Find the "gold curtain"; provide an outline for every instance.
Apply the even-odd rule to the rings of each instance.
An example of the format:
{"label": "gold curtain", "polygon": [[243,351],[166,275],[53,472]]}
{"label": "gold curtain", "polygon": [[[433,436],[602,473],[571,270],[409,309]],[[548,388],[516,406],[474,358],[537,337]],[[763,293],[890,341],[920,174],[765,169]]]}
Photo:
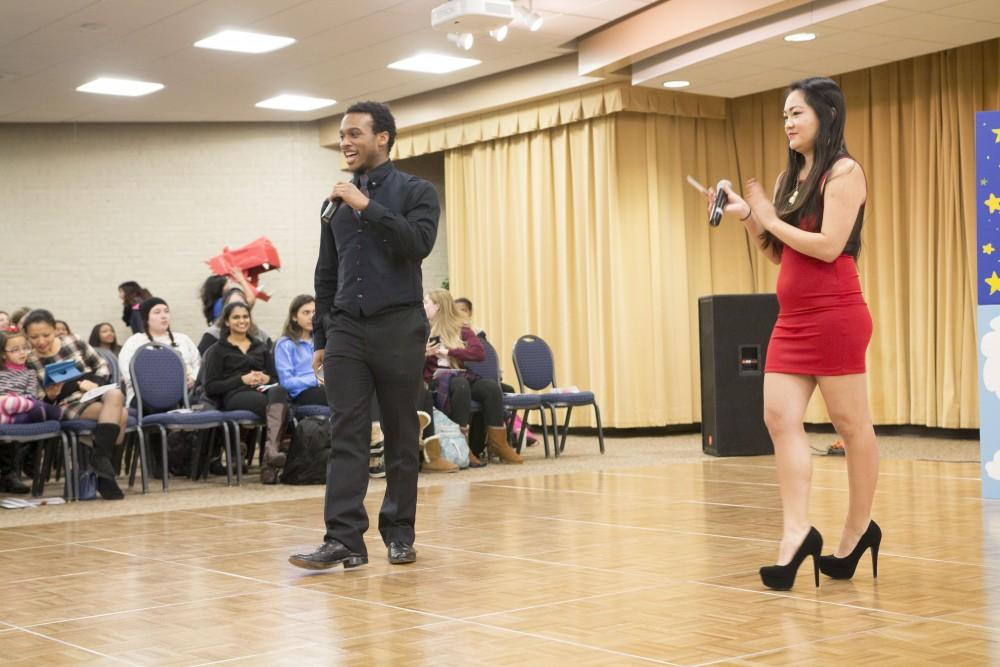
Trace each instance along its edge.
{"label": "gold curtain", "polygon": [[[700,421],[697,297],[708,294],[773,291],[777,269],[758,255],[737,223],[709,230],[701,198],[683,183],[687,173],[708,184],[727,176],[736,182],[756,175],[770,186],[785,164],[781,90],[729,101],[723,118],[702,109],[686,115],[675,109],[623,106],[549,127],[512,126],[508,135],[460,145],[445,152],[450,276],[453,293],[473,299],[478,320],[499,350],[507,381],[514,382],[509,350],[519,334],[536,333],[553,345],[559,383],[595,390],[607,425],[628,428]],[[974,111],[1000,108],[1000,39],[839,76],[848,101],[848,147],[866,169],[870,188],[859,268],[876,327],[869,353],[869,382],[875,423],[959,427],[978,426],[975,315]],[[818,400],[809,410],[809,421],[826,421]],[[576,411],[574,424],[593,424],[587,411]]]}
{"label": "gold curtain", "polygon": [[[500,353],[508,382],[515,383],[510,351],[518,336],[532,332],[547,340],[554,350],[558,383],[594,390],[607,424],[622,427],[697,422],[700,418],[697,297],[708,294],[752,291],[752,275],[746,244],[740,229],[732,225],[709,230],[701,197],[683,182],[688,173],[707,183],[730,170],[724,121],[633,113],[621,113],[472,145],[446,152],[446,193],[449,216],[448,244],[452,293],[469,297],[476,304],[477,322],[484,327]],[[581,409],[575,424],[593,424],[592,415]]]}

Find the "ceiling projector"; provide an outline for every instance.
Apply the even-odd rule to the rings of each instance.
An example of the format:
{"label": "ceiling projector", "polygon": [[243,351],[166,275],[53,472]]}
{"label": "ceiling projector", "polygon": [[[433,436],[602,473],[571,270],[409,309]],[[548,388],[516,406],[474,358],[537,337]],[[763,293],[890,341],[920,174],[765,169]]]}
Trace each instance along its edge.
{"label": "ceiling projector", "polygon": [[515,9],[512,0],[450,0],[432,9],[431,24],[433,28],[446,31],[461,33],[487,32],[498,29],[511,23],[516,18]]}

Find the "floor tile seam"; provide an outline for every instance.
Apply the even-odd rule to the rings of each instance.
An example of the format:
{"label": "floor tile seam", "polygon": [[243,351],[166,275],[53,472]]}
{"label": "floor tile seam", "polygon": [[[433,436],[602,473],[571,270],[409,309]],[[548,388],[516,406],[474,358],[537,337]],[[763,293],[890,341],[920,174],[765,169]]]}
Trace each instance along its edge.
{"label": "floor tile seam", "polygon": [[[604,574],[617,574],[632,577],[642,577],[646,578],[655,577],[665,583],[676,582],[681,582],[685,580],[640,572],[626,571],[619,569],[599,567],[543,560],[526,556],[496,556],[505,559],[558,567],[597,572]],[[481,553],[458,547],[451,547],[439,545],[426,545],[435,548],[474,555],[485,555]]]}
{"label": "floor tile seam", "polygon": [[742,541],[759,542],[767,544],[777,544],[781,540],[775,539],[725,535],[715,533],[710,533],[699,531],[688,531],[677,529],[652,527],[596,521],[539,515],[532,515],[536,518],[544,520],[623,528],[643,532],[677,534],[737,540]]}
{"label": "floor tile seam", "polygon": [[750,593],[783,599],[840,607],[874,614],[901,618],[909,622],[926,621],[928,617],[853,604],[805,597],[793,594],[783,594],[779,592],[767,590],[760,590],[716,583],[705,580],[691,580],[687,583],[719,589]]}
{"label": "floor tile seam", "polygon": [[812,640],[807,640],[779,647],[733,656],[729,656],[705,662],[691,664],[687,667],[707,667],[712,665],[768,655],[791,649],[799,648],[832,641],[840,641],[854,637],[876,634],[885,630],[903,628],[918,624],[920,621],[914,620],[880,628],[874,628],[839,634]]}
{"label": "floor tile seam", "polygon": [[[103,537],[99,538],[67,541],[65,544],[83,545],[84,546],[91,543],[126,538],[139,537],[162,536],[165,540],[183,535],[188,535],[202,531],[215,531],[228,526],[217,526],[215,527],[207,527],[186,529],[177,531],[161,532],[155,531],[135,533],[129,533],[115,537]],[[259,525],[263,524],[286,528],[306,530],[315,532],[318,529],[280,524],[269,522],[239,522],[230,524],[228,527],[239,525]]]}
{"label": "floor tile seam", "polygon": [[36,549],[40,549],[51,548],[54,546],[60,546],[60,544],[47,543],[45,544],[13,548],[9,549],[0,549],[0,556],[13,552],[31,550]]}
{"label": "floor tile seam", "polygon": [[464,624],[475,626],[531,638],[548,642],[566,645],[573,647],[626,658],[654,664],[681,667],[680,663],[676,663],[664,660],[624,652],[553,636],[487,624],[472,620],[460,620]]}
{"label": "floor tile seam", "polygon": [[574,603],[599,599],[619,595],[624,595],[648,590],[662,586],[662,584],[646,584],[646,585],[627,588],[622,590],[608,592],[555,601],[546,602],[524,607],[484,613],[471,616],[463,617],[463,620],[476,620],[487,619],[491,617],[521,613],[521,612]]}
{"label": "floor tile seam", "polygon": [[39,638],[84,652],[105,659],[118,663],[134,667],[138,667],[137,663],[133,663],[123,659],[119,658],[60,639],[56,638],[37,632],[25,627],[13,626],[16,629]]}
{"label": "floor tile seam", "polygon": [[[558,489],[510,484],[506,485],[487,482],[475,483],[480,486],[486,486],[496,488],[507,488],[527,490],[605,496],[606,493],[591,491],[581,491],[565,489]],[[709,483],[734,485],[775,487],[779,486],[777,482],[757,482],[707,478],[703,478],[698,481]],[[602,473],[622,477],[654,479],[666,482],[670,480],[659,476],[624,474],[602,471]],[[817,485],[812,485],[811,489],[848,492],[848,487],[832,487]],[[616,491],[616,496],[626,495],[630,497],[633,495]],[[651,497],[647,495],[640,496],[654,500],[658,497]],[[529,476],[519,479],[533,479]]]}
{"label": "floor tile seam", "polygon": [[165,609],[175,607],[253,595],[255,592],[249,591],[195,599],[127,609],[90,615],[29,624],[20,627],[25,628],[42,628],[59,624],[103,618],[120,615]]}
{"label": "floor tile seam", "polygon": [[932,617],[925,617],[927,621],[942,623],[984,630],[988,630],[995,633],[1000,633],[1000,628],[993,626],[976,623],[972,623],[964,621],[949,620],[948,617],[984,608],[985,607],[976,606],[966,609],[952,611]]}
{"label": "floor tile seam", "polygon": [[[950,480],[973,481],[982,481],[979,477],[956,476],[952,475],[914,474],[903,472],[880,471],[879,476],[899,477],[917,480],[922,479]],[[776,470],[776,466],[768,466],[756,464],[747,464],[732,462],[725,462],[721,461],[716,464],[722,467],[741,468],[749,468],[765,470]],[[833,473],[840,473],[844,472],[843,467],[833,468],[829,468],[818,466],[814,468],[814,472]],[[954,461],[941,461],[941,463],[974,463],[976,462]],[[613,471],[609,471],[609,474],[618,474]],[[839,460],[843,457],[837,457]]]}
{"label": "floor tile seam", "polygon": [[268,651],[232,657],[214,661],[194,663],[188,667],[207,667],[217,665],[224,665],[232,662],[256,658],[260,658],[287,651],[293,651],[298,649],[315,647],[320,645],[315,642],[303,642],[289,646],[286,646]]}
{"label": "floor tile seam", "polygon": [[[481,487],[505,489],[539,491],[576,495],[598,496],[604,498],[608,497],[608,493],[599,491],[587,491],[568,489],[556,489],[544,487],[510,484],[501,484],[490,482],[480,482],[475,485]],[[647,499],[651,501],[661,501],[667,504],[680,504],[686,500],[677,500],[670,496],[661,496],[616,490],[614,494],[615,498],[624,498]],[[532,479],[530,476],[522,479]]]}
{"label": "floor tile seam", "polygon": [[771,507],[733,503],[726,503],[711,501],[696,500],[693,499],[682,501],[680,502],[687,504],[726,507],[731,507],[745,509],[751,509],[781,512],[783,508],[777,507]]}

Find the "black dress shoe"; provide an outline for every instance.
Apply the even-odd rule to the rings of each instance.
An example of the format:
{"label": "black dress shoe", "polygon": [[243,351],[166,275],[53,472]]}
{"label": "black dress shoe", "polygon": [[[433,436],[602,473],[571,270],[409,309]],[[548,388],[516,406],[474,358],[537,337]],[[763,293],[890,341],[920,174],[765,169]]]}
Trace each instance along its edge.
{"label": "black dress shoe", "polygon": [[412,545],[401,542],[390,542],[388,549],[388,559],[391,564],[405,564],[412,563],[416,561],[417,552]]}
{"label": "black dress shoe", "polygon": [[357,567],[368,563],[368,556],[352,552],[343,544],[335,540],[331,540],[326,542],[310,554],[294,554],[289,557],[289,563],[301,568],[313,570],[322,570],[331,568],[339,564],[343,563],[345,569]]}

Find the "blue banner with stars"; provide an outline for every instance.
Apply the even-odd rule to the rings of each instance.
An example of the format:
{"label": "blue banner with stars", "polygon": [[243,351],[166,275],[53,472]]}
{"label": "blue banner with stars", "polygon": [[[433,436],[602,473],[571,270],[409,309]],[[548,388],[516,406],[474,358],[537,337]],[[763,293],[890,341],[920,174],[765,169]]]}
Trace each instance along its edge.
{"label": "blue banner with stars", "polygon": [[977,155],[976,186],[978,257],[978,301],[979,305],[1000,304],[1000,110],[976,113],[976,151]]}
{"label": "blue banner with stars", "polygon": [[977,334],[979,353],[979,382],[980,442],[982,494],[985,498],[1000,499],[1000,111],[976,113],[976,156],[977,278],[978,285]]}

